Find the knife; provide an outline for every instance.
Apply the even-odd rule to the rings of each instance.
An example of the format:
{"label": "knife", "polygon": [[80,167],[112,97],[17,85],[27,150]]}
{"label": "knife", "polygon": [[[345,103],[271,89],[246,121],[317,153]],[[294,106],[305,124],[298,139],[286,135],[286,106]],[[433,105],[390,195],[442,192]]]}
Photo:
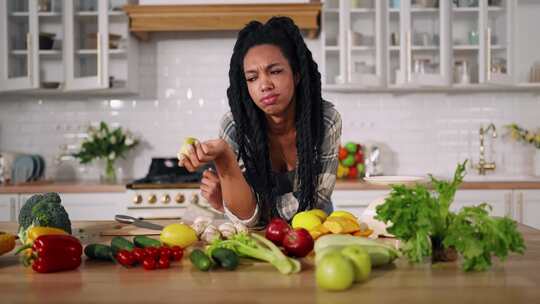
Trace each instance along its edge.
{"label": "knife", "polygon": [[138,219],[134,217],[126,215],[115,215],[115,219],[116,221],[121,223],[132,224],[138,227],[150,229],[155,230],[162,230],[164,227],[161,225],[156,224]]}

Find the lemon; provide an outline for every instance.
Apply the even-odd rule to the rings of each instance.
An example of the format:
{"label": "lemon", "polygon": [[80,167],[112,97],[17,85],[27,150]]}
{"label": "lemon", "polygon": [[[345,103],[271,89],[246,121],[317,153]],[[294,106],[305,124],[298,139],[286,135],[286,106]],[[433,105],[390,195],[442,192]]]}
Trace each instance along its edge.
{"label": "lemon", "polygon": [[351,219],[351,220],[358,221],[357,217],[353,214],[347,211],[342,210],[338,210],[333,212],[330,214],[330,217],[334,216],[339,217],[343,217]]}
{"label": "lemon", "polygon": [[323,221],[327,218],[328,214],[327,216],[326,212],[321,209],[311,209],[313,210],[309,210],[308,212],[316,215],[317,216]]}
{"label": "lemon", "polygon": [[189,226],[185,224],[179,223],[175,223],[167,226],[161,231],[160,240],[165,244],[169,246],[179,246],[183,248],[189,247],[194,244],[198,240],[197,236],[196,231]]}
{"label": "lemon", "polygon": [[307,231],[314,230],[318,225],[322,224],[321,218],[315,214],[310,212],[311,211],[304,211],[296,214],[293,218],[292,223],[292,227],[296,229],[297,228],[303,228],[309,230]]}

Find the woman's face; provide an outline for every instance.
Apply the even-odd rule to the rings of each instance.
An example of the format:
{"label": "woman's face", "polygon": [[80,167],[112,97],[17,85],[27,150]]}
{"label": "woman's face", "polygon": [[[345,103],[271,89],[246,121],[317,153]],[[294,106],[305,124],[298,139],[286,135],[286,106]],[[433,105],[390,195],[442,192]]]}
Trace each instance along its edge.
{"label": "woman's face", "polygon": [[267,44],[252,47],[247,53],[244,58],[244,74],[249,92],[252,99],[261,110],[268,115],[278,115],[283,114],[291,102],[294,95],[295,81],[292,69],[287,60],[282,53],[278,46]]}

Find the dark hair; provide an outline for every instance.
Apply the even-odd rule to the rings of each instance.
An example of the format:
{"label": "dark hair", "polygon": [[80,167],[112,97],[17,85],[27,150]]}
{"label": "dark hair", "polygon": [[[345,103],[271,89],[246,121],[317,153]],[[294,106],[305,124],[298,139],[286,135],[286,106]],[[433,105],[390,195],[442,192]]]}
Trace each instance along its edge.
{"label": "dark hair", "polygon": [[230,63],[229,79],[230,83],[227,94],[236,129],[237,141],[239,148],[239,155],[242,159],[246,167],[246,178],[256,193],[258,198],[259,209],[263,212],[261,219],[264,223],[271,217],[278,216],[275,199],[276,197],[274,181],[271,174],[271,168],[266,120],[263,111],[258,108],[251,98],[247,86],[243,68],[243,60],[249,49],[257,45],[270,44],[279,47],[292,69],[293,73],[298,79],[295,89],[294,99],[296,99],[295,116],[297,154],[298,160],[299,211],[311,209],[315,206],[317,198],[317,179],[320,172],[320,149],[323,136],[323,101],[321,95],[321,78],[317,65],[305,43],[299,29],[289,17],[273,17],[264,24],[254,20],[248,24],[239,32]]}

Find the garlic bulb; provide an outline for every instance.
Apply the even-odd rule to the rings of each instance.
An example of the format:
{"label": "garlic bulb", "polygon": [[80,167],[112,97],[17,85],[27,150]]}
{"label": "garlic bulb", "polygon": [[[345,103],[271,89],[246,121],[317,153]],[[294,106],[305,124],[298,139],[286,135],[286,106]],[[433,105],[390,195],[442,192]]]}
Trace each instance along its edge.
{"label": "garlic bulb", "polygon": [[193,222],[194,224],[201,223],[205,223],[207,225],[211,224],[212,220],[212,218],[203,216],[197,216]]}
{"label": "garlic bulb", "polygon": [[210,243],[217,239],[221,238],[221,234],[218,229],[214,226],[212,225],[208,225],[202,234],[201,236],[201,240],[206,241],[204,242]]}
{"label": "garlic bulb", "polygon": [[234,224],[235,230],[236,228],[236,233],[248,233],[248,228],[243,224],[239,222],[235,222]]}
{"label": "garlic bulb", "polygon": [[224,238],[229,239],[235,234],[236,234],[236,229],[233,223],[229,222],[225,222],[218,227],[219,232],[221,233]]}
{"label": "garlic bulb", "polygon": [[197,236],[199,239],[207,227],[208,225],[207,223],[203,222],[198,222],[191,225],[191,226],[195,231],[197,235]]}

